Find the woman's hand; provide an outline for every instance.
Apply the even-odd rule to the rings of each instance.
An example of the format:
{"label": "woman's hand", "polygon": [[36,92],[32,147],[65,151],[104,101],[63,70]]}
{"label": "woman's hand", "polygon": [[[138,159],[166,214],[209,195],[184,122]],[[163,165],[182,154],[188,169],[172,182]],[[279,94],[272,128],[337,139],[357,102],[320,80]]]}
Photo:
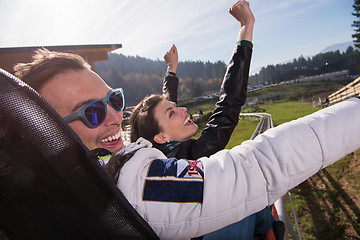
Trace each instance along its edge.
{"label": "woman's hand", "polygon": [[255,18],[250,8],[249,3],[249,2],[245,0],[241,0],[237,2],[229,9],[229,13],[240,23],[241,27],[239,33],[238,40],[246,40],[252,42],[253,29],[255,21]]}
{"label": "woman's hand", "polygon": [[250,24],[253,25],[255,21],[255,18],[250,8],[249,3],[249,2],[245,0],[241,0],[237,2],[229,9],[230,14],[234,16],[234,18],[238,20],[240,22],[241,26],[248,25]]}
{"label": "woman's hand", "polygon": [[178,54],[176,46],[173,44],[171,48],[165,53],[164,58],[165,61],[168,67],[168,72],[172,72],[176,73],[176,71],[178,63]]}

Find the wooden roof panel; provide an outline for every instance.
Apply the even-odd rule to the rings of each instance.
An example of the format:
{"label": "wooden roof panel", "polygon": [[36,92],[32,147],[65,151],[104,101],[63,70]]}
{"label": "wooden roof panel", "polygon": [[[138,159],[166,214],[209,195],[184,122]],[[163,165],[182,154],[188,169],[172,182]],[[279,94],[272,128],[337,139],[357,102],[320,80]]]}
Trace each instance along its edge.
{"label": "wooden roof panel", "polygon": [[65,52],[70,52],[78,54],[88,61],[93,67],[94,62],[108,60],[108,52],[113,51],[122,47],[122,44],[102,44],[100,45],[75,45],[53,46],[44,46],[24,47],[0,48],[0,68],[2,68],[9,72],[13,73],[13,66],[19,63],[23,63],[30,62],[34,51],[37,49],[44,47],[45,48],[52,51]]}

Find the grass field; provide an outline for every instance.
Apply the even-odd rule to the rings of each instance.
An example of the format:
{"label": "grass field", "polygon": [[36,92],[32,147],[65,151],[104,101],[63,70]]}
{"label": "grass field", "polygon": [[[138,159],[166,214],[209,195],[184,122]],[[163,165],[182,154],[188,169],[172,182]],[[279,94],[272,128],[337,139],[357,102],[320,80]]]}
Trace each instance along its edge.
{"label": "grass field", "polygon": [[[263,112],[270,113],[272,116],[275,127],[276,126],[282,123],[290,121],[298,118],[312,113],[320,109],[318,108],[313,108],[311,103],[307,102],[289,101],[280,101],[276,102],[257,105],[257,109],[262,109]],[[259,121],[251,120],[245,117],[245,120],[241,120],[235,129],[229,142],[226,147],[228,149],[240,144],[242,142],[249,139],[253,133]],[[207,102],[206,107],[197,106],[202,109],[211,108]],[[200,130],[193,138],[198,138],[201,132]],[[246,109],[242,112],[252,112],[251,109]],[[199,129],[204,126],[200,124]],[[213,110],[214,106],[213,104],[211,110]]]}
{"label": "grass field", "polygon": [[[279,102],[276,102],[258,105],[258,107],[264,110],[264,112],[271,114],[273,119],[274,125],[276,126],[282,123],[290,121],[309,114],[319,110],[318,108],[313,108],[311,103],[307,102],[303,102],[291,101],[289,102],[283,101]],[[229,142],[226,147],[228,149],[240,144],[241,142],[249,139],[253,133],[257,125],[257,122],[246,119],[240,121],[235,130]]]}

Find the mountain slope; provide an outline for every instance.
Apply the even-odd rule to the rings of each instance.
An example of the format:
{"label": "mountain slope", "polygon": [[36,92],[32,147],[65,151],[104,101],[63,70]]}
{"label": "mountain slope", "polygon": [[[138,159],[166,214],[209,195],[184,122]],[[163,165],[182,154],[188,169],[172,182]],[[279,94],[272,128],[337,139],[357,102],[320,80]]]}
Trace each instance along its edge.
{"label": "mountain slope", "polygon": [[320,52],[320,53],[324,53],[332,51],[336,51],[339,50],[341,52],[345,52],[348,48],[348,47],[352,46],[351,47],[355,48],[354,43],[353,41],[349,41],[349,42],[340,43],[332,45],[327,47],[321,51]]}

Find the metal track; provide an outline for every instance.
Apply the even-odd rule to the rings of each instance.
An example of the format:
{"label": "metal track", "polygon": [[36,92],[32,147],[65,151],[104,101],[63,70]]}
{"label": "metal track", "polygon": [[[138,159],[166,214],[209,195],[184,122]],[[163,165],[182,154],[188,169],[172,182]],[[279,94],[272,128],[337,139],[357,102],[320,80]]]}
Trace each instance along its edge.
{"label": "metal track", "polygon": [[[302,240],[302,239],[294,206],[292,200],[290,191],[289,190],[288,195],[291,204],[297,230],[299,239],[297,237],[292,224],[289,216],[285,208],[285,200],[286,202],[285,196],[274,203],[280,220],[284,222],[286,227],[286,232],[284,238],[285,240],[288,239],[287,234],[288,233],[290,234],[291,238],[291,239],[295,240],[300,239],[298,240]],[[259,122],[255,130],[250,139],[251,140],[252,140],[258,135],[264,132],[270,128],[274,127],[274,126],[271,114],[265,113],[241,113],[239,117],[241,121],[244,117],[250,118],[254,118],[259,119]]]}

